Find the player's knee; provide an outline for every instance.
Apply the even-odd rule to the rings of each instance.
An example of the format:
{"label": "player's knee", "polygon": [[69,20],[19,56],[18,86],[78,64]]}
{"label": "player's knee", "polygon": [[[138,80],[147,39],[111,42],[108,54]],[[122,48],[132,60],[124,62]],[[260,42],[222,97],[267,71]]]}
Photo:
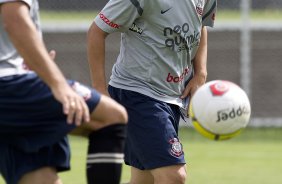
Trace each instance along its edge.
{"label": "player's knee", "polygon": [[121,105],[118,104],[115,109],[116,110],[114,110],[109,114],[108,119],[109,117],[108,121],[112,123],[119,123],[126,124],[128,120],[128,117],[126,109]]}
{"label": "player's knee", "polygon": [[175,175],[176,177],[176,183],[183,184],[185,184],[187,178],[187,174],[185,170],[181,170]]}
{"label": "player's knee", "polygon": [[118,122],[123,123],[127,123],[128,119],[128,115],[126,110],[123,106],[119,105],[119,111],[118,109],[119,113],[119,119],[120,121]]}
{"label": "player's knee", "polygon": [[168,183],[181,184],[185,184],[186,178],[187,180],[187,175],[186,170],[184,166],[183,167],[175,166],[171,166],[171,168],[164,171],[165,170],[162,170],[154,174],[154,177],[155,183],[160,184],[165,184],[169,182],[167,181],[171,181]]}
{"label": "player's knee", "polygon": [[[166,176],[169,177],[165,179],[165,181],[156,182],[159,184],[166,183],[166,181],[172,181],[172,183],[177,184],[185,184],[186,179],[187,175],[186,172],[180,170],[180,171],[172,173],[169,175]],[[163,177],[161,180],[164,179]]]}
{"label": "player's knee", "polygon": [[102,96],[100,102],[97,106],[95,110],[91,113],[91,121],[96,122],[94,121],[98,121],[102,123],[100,124],[107,125],[115,124],[117,123],[126,124],[128,120],[128,117],[126,109],[120,104],[111,98],[106,96]]}

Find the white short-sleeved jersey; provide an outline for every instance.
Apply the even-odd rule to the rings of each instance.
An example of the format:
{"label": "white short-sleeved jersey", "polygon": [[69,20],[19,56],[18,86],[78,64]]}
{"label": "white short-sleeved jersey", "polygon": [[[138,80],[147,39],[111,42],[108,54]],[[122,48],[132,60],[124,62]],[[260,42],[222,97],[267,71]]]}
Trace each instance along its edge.
{"label": "white short-sleeved jersey", "polygon": [[202,26],[213,26],[216,10],[216,0],[110,0],[95,19],[95,23],[103,30],[108,33],[115,32],[122,32],[120,53],[112,70],[112,75],[109,84],[115,87],[138,92],[149,96],[155,99],[185,107],[186,104],[179,98],[183,91],[185,85],[192,75],[192,61],[197,51],[201,35]]}
{"label": "white short-sleeved jersey", "polygon": [[[0,15],[0,77],[22,74],[29,72],[31,71],[29,71],[24,63],[23,59],[16,50],[8,36],[8,35],[3,26],[1,14]],[[41,32],[39,22],[39,16],[38,9],[39,9],[37,0],[23,0],[21,1],[25,3],[29,6],[30,10],[30,15],[36,26],[41,35]],[[16,1],[18,0],[0,0],[0,5],[4,3]]]}

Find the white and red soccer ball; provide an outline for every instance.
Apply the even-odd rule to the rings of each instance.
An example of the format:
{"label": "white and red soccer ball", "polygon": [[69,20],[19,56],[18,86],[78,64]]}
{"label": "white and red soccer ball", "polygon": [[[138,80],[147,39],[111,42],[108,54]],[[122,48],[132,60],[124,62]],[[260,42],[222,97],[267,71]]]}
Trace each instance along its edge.
{"label": "white and red soccer ball", "polygon": [[210,139],[217,140],[222,140],[229,139],[239,134],[247,125],[250,119],[251,109],[250,103],[249,99],[244,90],[243,90],[237,85],[229,81],[219,80],[215,80],[208,82],[199,88],[193,96],[190,103],[189,112],[194,128],[201,134],[206,137]]}

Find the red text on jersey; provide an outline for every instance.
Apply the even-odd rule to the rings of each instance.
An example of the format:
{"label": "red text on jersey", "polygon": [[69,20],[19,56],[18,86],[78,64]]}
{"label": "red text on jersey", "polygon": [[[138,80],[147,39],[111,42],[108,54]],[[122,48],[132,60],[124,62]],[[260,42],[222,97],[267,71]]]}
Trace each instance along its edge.
{"label": "red text on jersey", "polygon": [[99,15],[100,18],[108,25],[113,28],[118,28],[121,27],[117,24],[110,21],[104,14],[100,12]]}
{"label": "red text on jersey", "polygon": [[188,67],[184,69],[183,73],[179,76],[174,76],[170,73],[168,73],[166,80],[168,82],[177,83],[182,82],[185,76],[188,75],[189,71],[189,68]]}

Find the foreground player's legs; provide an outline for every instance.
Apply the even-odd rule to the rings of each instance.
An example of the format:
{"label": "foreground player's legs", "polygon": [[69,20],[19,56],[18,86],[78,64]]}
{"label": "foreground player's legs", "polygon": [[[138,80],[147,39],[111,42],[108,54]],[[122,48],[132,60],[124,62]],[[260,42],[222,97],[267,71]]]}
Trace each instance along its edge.
{"label": "foreground player's legs", "polygon": [[119,184],[120,182],[123,160],[124,156],[123,152],[125,135],[124,124],[114,124],[116,125],[111,125],[93,132],[89,136],[89,141],[87,161],[87,178],[88,184]]}
{"label": "foreground player's legs", "polygon": [[180,165],[176,165],[164,167],[159,168],[151,170],[140,170],[136,168],[132,167],[131,168],[131,179],[130,184],[184,184],[186,179],[186,172],[185,165],[181,164]]}
{"label": "foreground player's legs", "polygon": [[130,183],[128,184],[152,184],[154,183],[154,179],[152,174],[151,174],[149,170],[141,170],[134,167],[131,167],[131,176]]}
{"label": "foreground player's legs", "polygon": [[44,167],[39,169],[38,169],[34,171],[30,172],[26,174],[20,179],[19,184],[41,184],[45,183],[52,184],[62,184],[62,183],[59,177],[58,177],[56,169],[55,169],[51,167]]}
{"label": "foreground player's legs", "polygon": [[175,165],[164,167],[159,168],[151,170],[151,172],[154,178],[154,184],[184,184],[186,180],[187,175],[186,170],[186,168],[184,164],[178,164],[180,165]]}
{"label": "foreground player's legs", "polygon": [[120,105],[110,98],[102,95],[100,102],[92,114],[92,118],[99,121],[101,123],[96,123],[95,127],[96,131],[91,132],[89,135],[89,141],[87,161],[87,180],[88,184],[119,184],[120,182],[121,173],[124,154],[123,154],[125,134],[125,124],[127,121],[127,115],[125,109]]}

